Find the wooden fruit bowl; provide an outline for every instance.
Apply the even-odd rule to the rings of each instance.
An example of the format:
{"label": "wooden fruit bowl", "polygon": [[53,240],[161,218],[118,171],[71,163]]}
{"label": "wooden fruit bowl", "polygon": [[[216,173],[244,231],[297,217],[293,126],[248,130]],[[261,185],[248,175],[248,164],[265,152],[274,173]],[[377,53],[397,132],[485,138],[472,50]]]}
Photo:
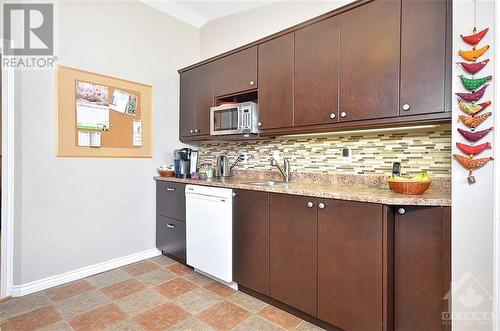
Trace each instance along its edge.
{"label": "wooden fruit bowl", "polygon": [[420,195],[424,193],[431,185],[431,181],[417,181],[407,180],[403,181],[388,179],[388,184],[391,190],[395,192],[400,194],[413,195]]}
{"label": "wooden fruit bowl", "polygon": [[175,173],[175,171],[165,166],[158,166],[157,169],[158,172],[161,177],[174,177]]}
{"label": "wooden fruit bowl", "polygon": [[175,173],[173,170],[158,170],[159,175],[162,177],[174,177]]}

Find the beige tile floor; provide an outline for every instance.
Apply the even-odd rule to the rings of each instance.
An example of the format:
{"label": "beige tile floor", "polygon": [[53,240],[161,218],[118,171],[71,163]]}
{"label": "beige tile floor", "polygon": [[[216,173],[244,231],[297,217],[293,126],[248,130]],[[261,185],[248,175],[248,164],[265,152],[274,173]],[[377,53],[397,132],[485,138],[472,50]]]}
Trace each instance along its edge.
{"label": "beige tile floor", "polygon": [[44,291],[18,298],[14,298],[0,304],[0,330],[131,330],[318,330],[322,329],[241,292],[237,292],[206,277],[164,256],[154,258],[116,269]]}

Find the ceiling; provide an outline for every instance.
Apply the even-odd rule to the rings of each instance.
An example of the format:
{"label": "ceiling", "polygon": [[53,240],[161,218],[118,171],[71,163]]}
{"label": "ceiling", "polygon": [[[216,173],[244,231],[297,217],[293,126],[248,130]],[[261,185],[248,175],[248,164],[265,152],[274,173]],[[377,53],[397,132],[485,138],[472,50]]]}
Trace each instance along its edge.
{"label": "ceiling", "polygon": [[277,1],[264,0],[246,1],[193,1],[187,0],[183,1],[157,0],[141,0],[146,4],[176,18],[189,24],[199,28],[209,21],[219,17],[226,16],[258,7],[277,2]]}

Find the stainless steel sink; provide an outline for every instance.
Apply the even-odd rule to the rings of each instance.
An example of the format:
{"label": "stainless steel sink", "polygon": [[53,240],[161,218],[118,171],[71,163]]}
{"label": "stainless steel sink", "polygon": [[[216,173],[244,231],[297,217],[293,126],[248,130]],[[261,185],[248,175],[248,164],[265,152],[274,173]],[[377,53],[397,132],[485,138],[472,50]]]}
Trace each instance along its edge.
{"label": "stainless steel sink", "polygon": [[274,186],[279,185],[286,184],[285,182],[277,181],[265,181],[261,182],[250,182],[245,184],[260,186]]}

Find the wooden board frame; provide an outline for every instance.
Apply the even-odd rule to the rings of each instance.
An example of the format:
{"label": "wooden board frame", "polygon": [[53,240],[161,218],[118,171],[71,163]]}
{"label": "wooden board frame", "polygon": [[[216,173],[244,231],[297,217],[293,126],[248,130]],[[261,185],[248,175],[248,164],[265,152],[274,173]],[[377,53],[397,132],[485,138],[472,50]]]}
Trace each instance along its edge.
{"label": "wooden board frame", "polygon": [[[113,158],[152,158],[152,86],[87,71],[57,64],[56,71],[56,133],[57,157],[90,157]],[[98,148],[77,146],[76,109],[76,97],[75,88],[77,80],[102,85],[108,86],[110,90],[110,100],[114,89],[118,89],[128,92],[138,93],[139,97],[139,110],[137,119],[141,119],[142,129],[142,146],[135,147],[131,146],[109,147],[105,146],[105,139],[102,139],[104,145]],[[113,133],[113,117],[117,117],[115,112],[110,110],[110,133]],[[132,125],[130,125],[130,137],[132,137]],[[130,123],[134,117],[130,116]],[[129,116],[124,114],[118,116]],[[123,132],[118,134],[123,136]]]}

